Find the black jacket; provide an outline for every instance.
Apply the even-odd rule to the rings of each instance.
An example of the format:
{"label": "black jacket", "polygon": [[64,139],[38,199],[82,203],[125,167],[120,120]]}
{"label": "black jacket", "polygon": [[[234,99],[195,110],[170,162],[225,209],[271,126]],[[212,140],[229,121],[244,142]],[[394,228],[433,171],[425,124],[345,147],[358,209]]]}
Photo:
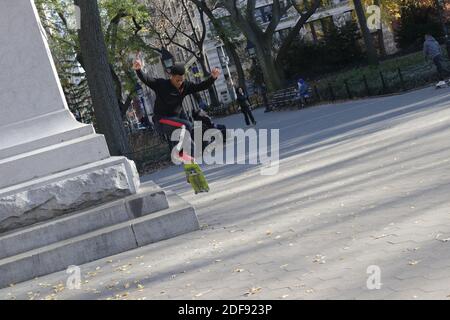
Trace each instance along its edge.
{"label": "black jacket", "polygon": [[241,108],[250,107],[251,104],[248,96],[244,93],[245,94],[239,94],[241,93],[237,92],[237,100]]}
{"label": "black jacket", "polygon": [[140,80],[154,91],[156,95],[156,99],[154,109],[155,116],[160,117],[179,117],[182,112],[182,104],[183,100],[187,95],[206,90],[214,84],[215,80],[211,77],[205,81],[198,84],[193,83],[189,81],[185,81],[183,84],[183,90],[181,92],[171,84],[170,80],[163,79],[157,78],[159,79],[152,78],[145,74],[141,70],[137,70],[137,74]]}

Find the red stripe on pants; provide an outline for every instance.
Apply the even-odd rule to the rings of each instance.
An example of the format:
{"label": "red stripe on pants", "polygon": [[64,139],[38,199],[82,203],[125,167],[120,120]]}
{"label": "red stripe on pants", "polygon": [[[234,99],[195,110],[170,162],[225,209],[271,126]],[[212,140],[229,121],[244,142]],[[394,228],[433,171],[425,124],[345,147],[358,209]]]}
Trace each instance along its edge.
{"label": "red stripe on pants", "polygon": [[175,127],[180,128],[184,126],[184,124],[182,123],[171,120],[166,119],[163,119],[159,120],[160,125],[161,124],[164,124]]}

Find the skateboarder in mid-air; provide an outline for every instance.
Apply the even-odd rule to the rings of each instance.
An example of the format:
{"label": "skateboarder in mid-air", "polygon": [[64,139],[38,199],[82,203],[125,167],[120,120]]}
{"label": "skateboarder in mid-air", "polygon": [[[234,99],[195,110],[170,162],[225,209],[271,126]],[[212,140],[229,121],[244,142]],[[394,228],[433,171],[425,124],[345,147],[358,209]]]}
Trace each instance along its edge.
{"label": "skateboarder in mid-air", "polygon": [[[211,75],[208,79],[198,84],[185,80],[185,66],[182,64],[177,64],[170,69],[170,79],[152,78],[142,72],[142,62],[137,55],[132,67],[136,72],[140,80],[154,91],[156,95],[153,120],[154,124],[159,127],[161,131],[170,137],[175,130],[182,129],[190,133],[191,137],[193,136],[193,125],[183,114],[182,102],[187,95],[206,90],[216,81],[220,74],[220,70],[216,68],[212,70]],[[192,180],[190,174],[193,173],[195,177],[204,178],[199,166],[195,164],[194,153],[194,145],[191,139],[191,155],[178,148],[180,158],[185,165],[185,169],[188,180],[192,185],[196,192],[208,191],[206,180],[201,182],[201,186],[197,188],[196,181]],[[182,146],[181,139],[178,146]]]}

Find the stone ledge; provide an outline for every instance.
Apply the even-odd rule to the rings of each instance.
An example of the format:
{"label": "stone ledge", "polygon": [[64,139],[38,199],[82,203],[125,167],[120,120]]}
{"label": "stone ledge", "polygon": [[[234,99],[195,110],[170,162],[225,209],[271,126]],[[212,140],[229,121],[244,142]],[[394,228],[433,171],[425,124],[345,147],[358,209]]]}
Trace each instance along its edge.
{"label": "stone ledge", "polygon": [[44,178],[36,180],[10,188],[0,190],[0,233],[31,225],[70,213],[112,201],[137,193],[140,184],[139,177],[134,163],[125,158],[115,157]]}

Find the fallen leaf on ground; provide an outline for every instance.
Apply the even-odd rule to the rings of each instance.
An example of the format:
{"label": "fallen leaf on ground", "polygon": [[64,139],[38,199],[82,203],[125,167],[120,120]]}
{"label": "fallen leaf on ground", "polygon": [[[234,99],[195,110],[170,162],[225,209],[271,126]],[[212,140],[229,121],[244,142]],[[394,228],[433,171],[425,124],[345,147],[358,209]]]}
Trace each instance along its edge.
{"label": "fallen leaf on ground", "polygon": [[196,294],[195,297],[200,297],[212,291],[211,289],[209,290],[208,291]]}
{"label": "fallen leaf on ground", "polygon": [[372,238],[374,238],[376,240],[390,236],[391,235],[385,234],[383,234],[379,236],[372,236]]}
{"label": "fallen leaf on ground", "polygon": [[243,295],[249,296],[252,295],[259,293],[262,289],[261,287],[257,287],[256,288],[252,288],[247,292]]}
{"label": "fallen leaf on ground", "polygon": [[57,293],[62,291],[66,288],[65,287],[63,283],[59,283],[58,285],[54,286],[53,287],[55,293]]}
{"label": "fallen leaf on ground", "polygon": [[325,264],[326,262],[326,257],[321,255],[316,255],[316,256],[313,260],[314,264],[315,263]]}

